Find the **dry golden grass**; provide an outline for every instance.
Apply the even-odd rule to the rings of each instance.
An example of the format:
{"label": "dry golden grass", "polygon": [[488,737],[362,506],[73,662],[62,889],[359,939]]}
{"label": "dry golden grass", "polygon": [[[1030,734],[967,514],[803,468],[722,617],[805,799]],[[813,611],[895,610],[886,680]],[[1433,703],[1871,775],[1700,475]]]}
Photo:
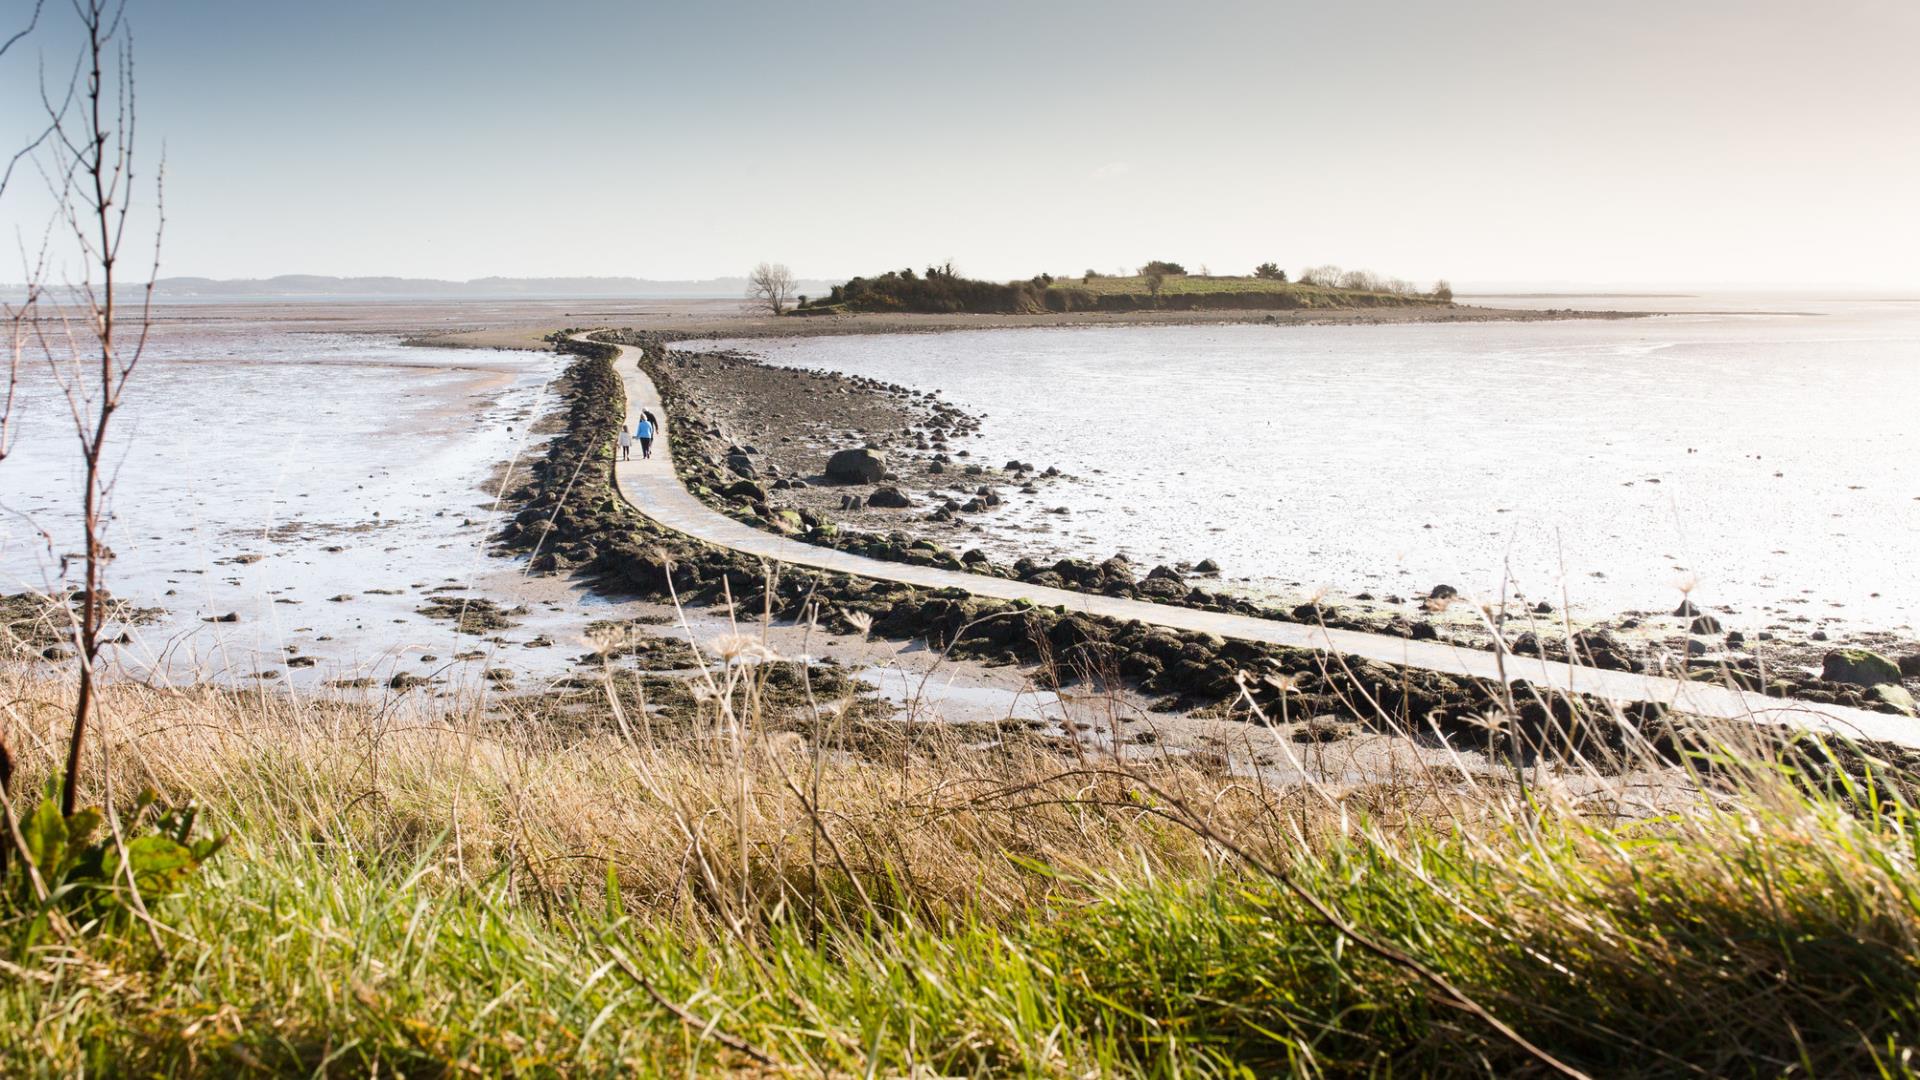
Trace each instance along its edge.
{"label": "dry golden grass", "polygon": [[[922,724],[894,739],[852,738],[844,700],[776,717],[762,692],[764,646],[745,638],[716,645],[726,661],[696,679],[699,721],[670,729],[631,709],[608,669],[605,708],[566,727],[420,695],[362,705],[249,690],[110,688],[88,772],[91,798],[121,800],[141,786],[202,805],[209,828],[233,840],[199,881],[158,913],[164,933],[78,936],[10,958],[0,986],[0,1053],[39,1053],[39,1071],[629,1073],[713,1069],[1041,1074],[1407,1070],[1673,1074],[1904,1069],[1915,1026],[1920,895],[1912,874],[1916,832],[1903,806],[1844,778],[1830,791],[1752,739],[1724,743],[1711,771],[1648,767],[1598,773],[1404,768],[1284,786],[1181,758],[1126,760]],[[23,762],[16,793],[53,767],[65,721],[64,688],[26,671],[0,673],[7,737]]]}

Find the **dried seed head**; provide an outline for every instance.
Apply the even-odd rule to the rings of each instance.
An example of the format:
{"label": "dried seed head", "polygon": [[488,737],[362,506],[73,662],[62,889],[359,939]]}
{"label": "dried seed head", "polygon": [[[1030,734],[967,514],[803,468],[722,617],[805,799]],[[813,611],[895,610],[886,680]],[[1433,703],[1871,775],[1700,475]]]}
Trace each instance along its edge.
{"label": "dried seed head", "polygon": [[750,664],[776,662],[783,659],[760,638],[742,634],[731,634],[717,637],[707,643],[708,650],[726,664]]}

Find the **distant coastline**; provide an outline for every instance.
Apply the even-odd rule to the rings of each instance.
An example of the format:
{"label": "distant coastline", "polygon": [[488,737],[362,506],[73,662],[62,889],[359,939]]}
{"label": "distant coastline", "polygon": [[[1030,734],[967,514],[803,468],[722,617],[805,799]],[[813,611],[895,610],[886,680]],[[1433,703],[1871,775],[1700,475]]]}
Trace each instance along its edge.
{"label": "distant coastline", "polygon": [[[629,277],[485,277],[462,281],[390,276],[342,276],[291,274],[262,278],[224,279],[190,276],[162,277],[153,284],[156,301],[260,301],[314,299],[374,301],[392,299],[737,299],[745,294],[747,283],[745,276],[687,280],[659,280]],[[0,284],[0,296],[24,296],[25,285]],[[799,286],[824,292],[828,282],[800,281]]]}

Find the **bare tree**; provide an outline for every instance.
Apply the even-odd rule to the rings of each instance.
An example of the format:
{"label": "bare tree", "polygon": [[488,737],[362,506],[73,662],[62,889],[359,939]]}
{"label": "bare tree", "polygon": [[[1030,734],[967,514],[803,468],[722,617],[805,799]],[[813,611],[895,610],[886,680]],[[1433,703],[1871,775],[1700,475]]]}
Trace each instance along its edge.
{"label": "bare tree", "polygon": [[1445,279],[1440,279],[1435,282],[1431,292],[1434,299],[1443,303],[1451,303],[1453,299],[1453,291],[1449,282]]}
{"label": "bare tree", "polygon": [[793,274],[785,264],[762,262],[750,273],[747,297],[758,305],[766,306],[775,315],[783,314],[786,306],[793,295],[795,285]]}
{"label": "bare tree", "polygon": [[1307,267],[1301,271],[1298,280],[1303,283],[1324,287],[1336,287],[1344,273],[1338,266],[1329,264]]}
{"label": "bare tree", "polygon": [[113,419],[122,406],[128,381],[138,366],[151,331],[151,307],[164,217],[155,180],[153,262],[141,291],[137,318],[127,317],[122,247],[136,206],[134,68],[124,0],[72,0],[84,37],[80,69],[60,106],[42,89],[48,120],[46,175],[57,201],[56,221],[73,240],[79,280],[66,280],[61,303],[31,319],[35,339],[68,403],[84,466],[82,516],[85,538],[78,618],[73,628],[80,673],[67,749],[60,810],[68,817],[75,813],[80,759],[96,703],[103,630],[108,617],[102,576],[111,554],[105,542],[111,481],[105,453]]}

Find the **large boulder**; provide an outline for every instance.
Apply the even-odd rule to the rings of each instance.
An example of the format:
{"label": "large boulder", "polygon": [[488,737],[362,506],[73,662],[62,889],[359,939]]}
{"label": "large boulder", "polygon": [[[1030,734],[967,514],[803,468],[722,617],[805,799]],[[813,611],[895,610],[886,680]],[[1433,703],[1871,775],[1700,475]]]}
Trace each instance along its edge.
{"label": "large boulder", "polygon": [[866,505],[875,508],[910,508],[913,504],[909,496],[898,487],[888,486],[875,489],[867,498]]}
{"label": "large boulder", "polygon": [[885,478],[889,470],[885,457],[874,449],[856,448],[838,451],[830,457],[825,472],[828,477],[841,482],[867,484],[876,483]]}
{"label": "large boulder", "polygon": [[1826,653],[1823,659],[1822,678],[1827,681],[1838,682],[1870,687],[1886,683],[1898,683],[1902,675],[1894,662],[1879,654],[1866,649],[1835,649]]}

